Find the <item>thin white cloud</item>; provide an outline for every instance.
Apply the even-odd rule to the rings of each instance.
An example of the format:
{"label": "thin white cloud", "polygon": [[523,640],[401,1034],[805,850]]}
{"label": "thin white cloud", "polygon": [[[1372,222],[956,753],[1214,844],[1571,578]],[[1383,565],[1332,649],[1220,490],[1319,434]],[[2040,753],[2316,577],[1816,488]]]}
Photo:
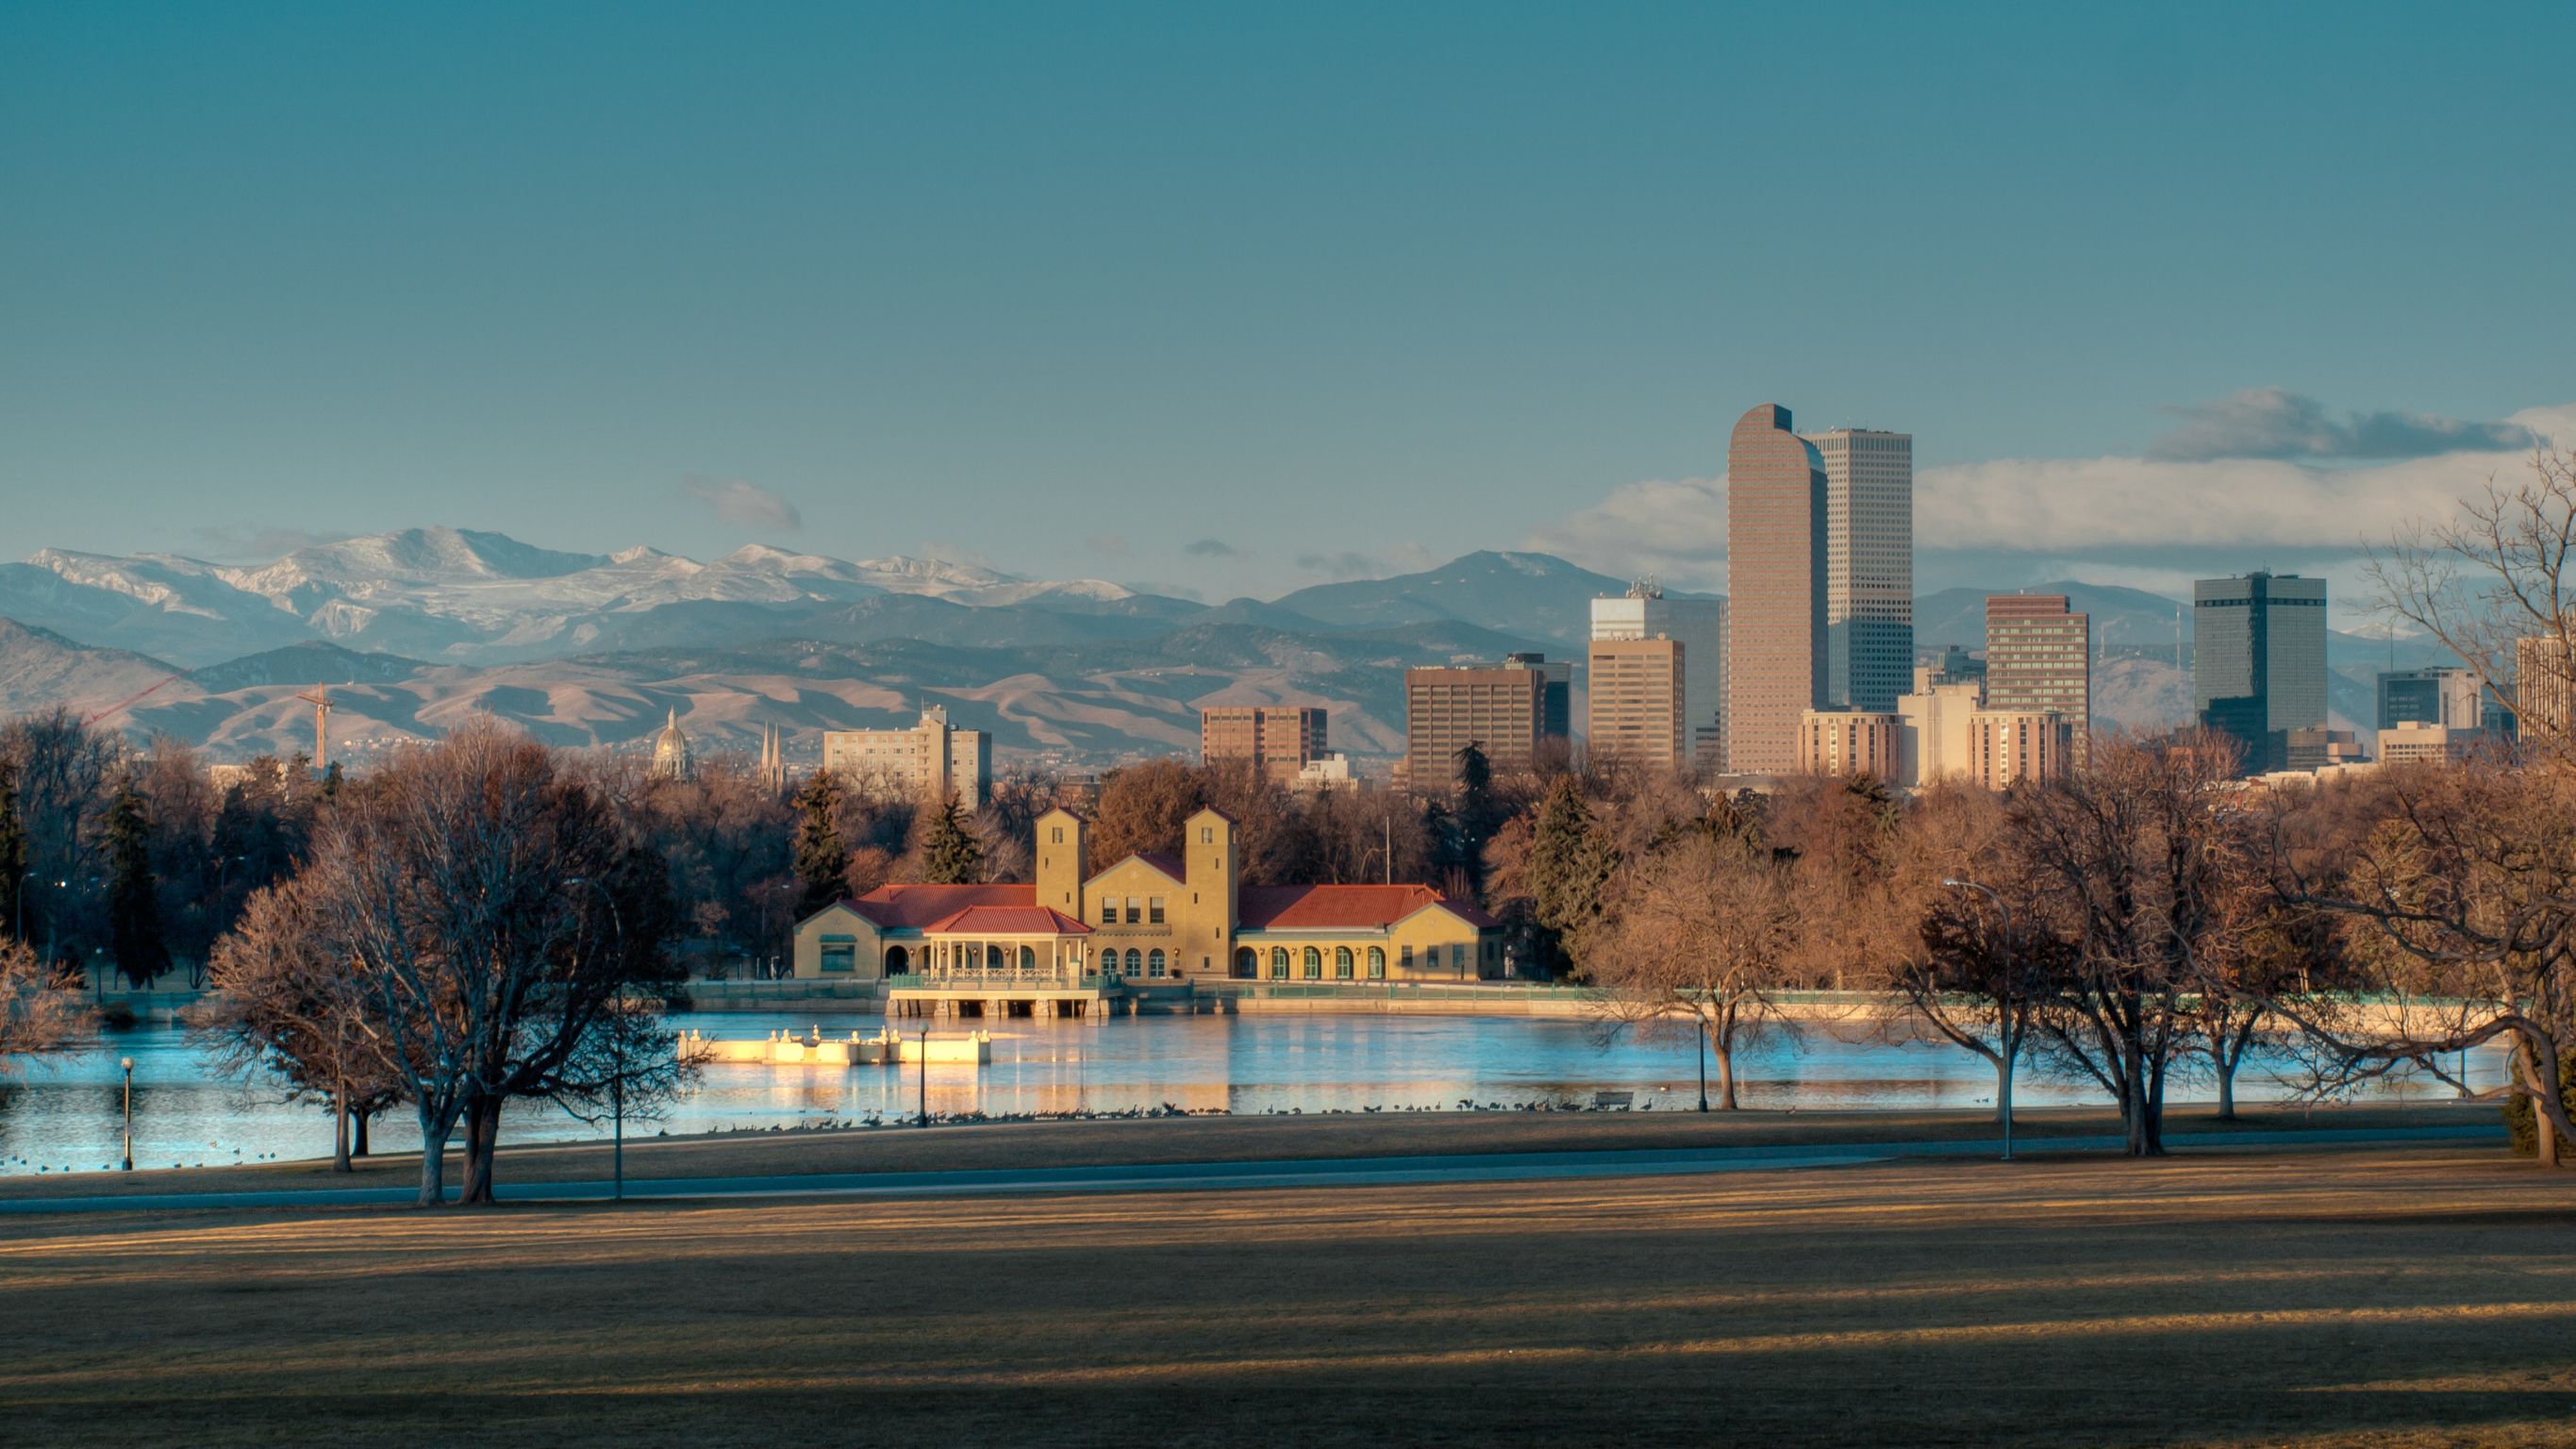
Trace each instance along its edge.
{"label": "thin white cloud", "polygon": [[2464,451],[2503,451],[2529,448],[2535,440],[2530,430],[2514,422],[2481,422],[2399,411],[2354,412],[2336,419],[2319,400],[2276,386],[2250,388],[2210,402],[2165,409],[2182,421],[2148,449],[2148,457],[2173,460],[2239,459],[2244,458],[2342,460],[2419,458]]}
{"label": "thin white cloud", "polygon": [[1644,480],[1619,487],[1594,504],[1531,533],[1523,544],[1527,549],[1554,554],[1598,572],[1625,578],[1651,572],[1669,586],[1693,589],[1723,588],[1726,520],[1724,481],[1703,479]]}
{"label": "thin white cloud", "polygon": [[683,482],[684,492],[706,506],[718,520],[732,526],[772,533],[794,533],[802,528],[801,514],[793,504],[775,491],[743,479],[713,479],[692,475]]}
{"label": "thin white cloud", "polygon": [[[2509,480],[2525,465],[2515,455],[2482,448],[2340,468],[2263,458],[2183,459],[2117,456],[2083,459],[2007,459],[1923,469],[1917,476],[1914,523],[1917,549],[2053,555],[2070,559],[2118,551],[2271,549],[2347,554],[2418,519],[2442,516],[2493,479]],[[1525,545],[1618,577],[1649,570],[1682,587],[1723,587],[1726,487],[1723,478],[1632,482],[1530,534]],[[2576,404],[2521,411],[2501,424],[2527,436],[2576,440]],[[2192,569],[2187,558],[2159,558],[2153,565],[2169,580]]]}

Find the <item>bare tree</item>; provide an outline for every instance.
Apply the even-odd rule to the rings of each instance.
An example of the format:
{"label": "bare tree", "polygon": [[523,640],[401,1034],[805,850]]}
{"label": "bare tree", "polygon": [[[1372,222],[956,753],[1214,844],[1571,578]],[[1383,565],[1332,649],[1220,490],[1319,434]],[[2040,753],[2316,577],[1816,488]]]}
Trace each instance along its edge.
{"label": "bare tree", "polygon": [[1884,986],[1902,1002],[1904,1019],[1985,1060],[1995,1072],[1997,1120],[2009,1120],[2015,1064],[2022,1058],[2047,984],[2065,979],[2067,960],[2063,942],[2051,930],[2019,851],[2012,849],[2000,804],[1984,789],[1953,783],[1931,787],[1916,798],[1901,827],[1898,857],[1881,901],[1872,903],[1859,920],[1899,934],[1880,948]]}
{"label": "bare tree", "polygon": [[219,1056],[238,1069],[271,1073],[296,1096],[328,1103],[334,1125],[333,1170],[350,1172],[353,1149],[363,1156],[365,1125],[400,1100],[403,1079],[390,1054],[397,1041],[371,1013],[370,985],[353,963],[330,952],[317,926],[311,900],[324,878],[310,875],[263,890],[251,897],[236,927],[217,943],[208,972],[209,993],[191,1012],[191,1026],[210,1039]]}
{"label": "bare tree", "polygon": [[[461,1125],[465,1134],[464,1202],[490,1201],[501,1108],[515,1096],[580,1104],[610,1092],[629,1098],[675,1079],[677,1066],[656,1012],[677,984],[661,947],[675,927],[663,864],[631,840],[608,801],[527,737],[493,723],[476,721],[434,745],[408,750],[352,790],[333,813],[315,850],[305,902],[319,953],[352,963],[365,991],[364,1019],[380,1034],[379,1051],[417,1113],[422,1139],[421,1204],[443,1200],[443,1152]],[[598,1048],[602,1032],[620,1037],[612,1070]],[[630,1075],[638,1063],[661,1069],[659,1078]]]}
{"label": "bare tree", "polygon": [[0,1068],[16,1057],[53,1054],[71,1050],[97,1028],[95,1013],[75,982],[20,941],[0,936]]}
{"label": "bare tree", "polygon": [[2439,996],[2472,1008],[2409,1013],[2366,1036],[2311,1017],[2305,1021],[2355,1076],[2404,1064],[2437,1071],[2444,1057],[2501,1038],[2515,1044],[2506,1096],[2531,1103],[2540,1160],[2553,1165],[2576,1134],[2560,1067],[2576,1046],[2576,747],[2576,451],[2536,450],[2527,475],[2511,485],[2492,481],[2446,521],[2414,524],[2373,559],[2372,573],[2389,611],[2448,648],[2517,719],[2517,744],[2457,768],[2388,772],[2394,798],[2388,819],[2351,862],[2320,864],[2281,841],[2271,854],[2286,899],[2345,917],[2359,936],[2355,957],[2411,1002]]}
{"label": "bare tree", "polygon": [[2576,1047],[2576,770],[2545,759],[2517,769],[2495,760],[2461,767],[2387,771],[2392,811],[2349,858],[2320,857],[2276,844],[2271,858],[2285,898],[2346,920],[2361,985],[2383,998],[2380,1002],[2292,1001],[2277,1004],[2325,1045],[2342,1080],[2358,1080],[2409,1067],[2457,1081],[2444,1062],[2461,1052],[2502,1038],[2514,1044],[2514,1066],[2502,1095],[2529,1100],[2538,1114],[2540,1160],[2555,1165],[2576,1133],[2560,1081],[2561,1064]]}
{"label": "bare tree", "polygon": [[1628,863],[1613,880],[1612,904],[1604,920],[1577,943],[1581,959],[1601,991],[1600,1008],[1607,1031],[1688,1029],[1700,1035],[1718,1070],[1720,1107],[1732,1111],[1738,1104],[1736,1053],[1775,1033],[1795,1033],[1776,1009],[1773,994],[1798,949],[1799,923],[1790,867],[1757,841],[1742,836],[1690,831],[1659,851]]}
{"label": "bare tree", "polygon": [[2164,1094],[2177,1054],[2188,1047],[2192,1027],[2183,1010],[2187,995],[2213,979],[2212,968],[2233,946],[2232,904],[2243,890],[2244,854],[2227,808],[2237,757],[2224,738],[2196,732],[2165,743],[2097,738],[2087,770],[2013,795],[2008,808],[2016,841],[2029,863],[2042,919],[2061,935],[2070,947],[2062,977],[2048,984],[2037,1019],[2042,1044],[2067,1069],[2098,1082],[2119,1103],[2131,1155],[2160,1155]]}
{"label": "bare tree", "polygon": [[2492,479],[2478,495],[2462,499],[2450,519],[2411,523],[2371,558],[2365,569],[2388,614],[2421,630],[2477,674],[2485,692],[2517,716],[2519,741],[2524,749],[2576,765],[2576,720],[2570,710],[2576,666],[2576,452],[2543,448],[2531,458],[2528,475],[2509,485]]}

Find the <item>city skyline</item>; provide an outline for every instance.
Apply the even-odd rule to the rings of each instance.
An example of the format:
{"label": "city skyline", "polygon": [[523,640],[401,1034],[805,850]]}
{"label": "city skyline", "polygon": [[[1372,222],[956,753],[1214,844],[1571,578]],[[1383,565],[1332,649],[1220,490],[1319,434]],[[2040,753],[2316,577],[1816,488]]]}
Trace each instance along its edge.
{"label": "city skyline", "polygon": [[[2514,279],[2549,275],[2569,201],[2529,182],[2576,159],[2545,62],[2564,12],[2426,29],[2400,9],[2228,13],[2222,47],[2201,26],[2144,15],[1770,15],[1782,51],[1845,57],[1849,99],[1828,112],[1745,51],[1720,13],[1650,5],[1610,17],[1331,10],[1163,26],[1146,10],[1087,17],[1021,9],[1011,25],[785,6],[717,28],[683,8],[485,13],[471,26],[288,5],[124,23],[98,10],[21,8],[0,19],[0,96],[31,122],[0,131],[14,343],[0,353],[0,557],[51,547],[245,559],[298,539],[446,522],[579,549],[646,544],[707,558],[754,540],[843,557],[920,554],[1218,600],[1519,546],[1693,590],[1723,589],[1723,428],[1746,398],[1789,397],[1812,425],[1904,428],[1916,437],[1918,586],[2012,588],[2067,577],[2186,593],[2191,579],[2263,568],[2329,577],[2344,609],[2356,545],[2512,466],[2533,435],[2576,437],[2576,385],[2562,354],[2576,299]],[[2387,207],[2383,190],[2412,175],[2443,178],[2442,208]],[[1801,196],[1794,224],[1754,226],[1750,198],[1776,186]]]}

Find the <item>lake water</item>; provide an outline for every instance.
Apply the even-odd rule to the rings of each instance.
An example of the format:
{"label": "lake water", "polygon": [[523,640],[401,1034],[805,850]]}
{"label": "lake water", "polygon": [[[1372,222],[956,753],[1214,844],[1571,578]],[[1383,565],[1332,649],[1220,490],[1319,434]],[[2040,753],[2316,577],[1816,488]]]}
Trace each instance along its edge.
{"label": "lake water", "polygon": [[[934,1113],[1112,1112],[1171,1105],[1249,1113],[1589,1101],[1596,1090],[1626,1090],[1660,1110],[1696,1105],[1695,1053],[1688,1038],[1598,1042],[1584,1021],[1477,1017],[1213,1015],[995,1022],[992,1064],[928,1068],[928,1105]],[[273,1083],[225,1075],[175,1026],[111,1031],[98,1050],[20,1068],[0,1081],[0,1173],[99,1169],[115,1165],[120,1147],[120,1056],[134,1058],[134,1154],[138,1168],[325,1156],[331,1147],[327,1111],[282,1100]],[[1983,1060],[1948,1044],[1901,1046],[1810,1033],[1802,1049],[1771,1045],[1739,1057],[1740,1097],[1748,1108],[1967,1108],[1991,1104],[1994,1074]],[[627,1120],[629,1137],[854,1122],[915,1112],[921,1068],[713,1066],[656,1121]],[[876,1015],[824,1017],[729,1013],[679,1015],[673,1022],[718,1037],[763,1037],[775,1029],[872,1034],[884,1023]],[[514,1103],[505,1119],[504,1142],[605,1137],[609,1133],[546,1104]],[[2032,1106],[2107,1102],[2091,1085],[2043,1078],[2025,1069],[2016,1100]],[[405,1109],[378,1120],[372,1142],[378,1155],[417,1148],[417,1134]],[[2284,1096],[2280,1081],[2250,1066],[2238,1079],[2240,1101]],[[2502,1081],[2503,1055],[2474,1053],[2471,1070],[2483,1085]],[[2399,1081],[2374,1090],[2376,1097],[2448,1095],[2448,1089]],[[2210,1098],[2210,1087],[2185,1081],[2168,1093],[2176,1102]]]}

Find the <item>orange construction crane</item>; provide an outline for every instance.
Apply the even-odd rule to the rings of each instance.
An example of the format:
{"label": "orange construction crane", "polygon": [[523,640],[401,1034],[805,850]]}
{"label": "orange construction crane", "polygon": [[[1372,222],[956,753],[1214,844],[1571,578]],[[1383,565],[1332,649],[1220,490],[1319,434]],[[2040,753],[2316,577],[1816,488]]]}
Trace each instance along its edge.
{"label": "orange construction crane", "polygon": [[293,698],[313,704],[315,711],[315,744],[313,767],[317,774],[327,773],[327,719],[333,707],[329,699],[328,686],[317,686],[314,694],[297,694]]}
{"label": "orange construction crane", "polygon": [[93,725],[113,715],[118,714],[185,676],[181,674],[174,674],[163,678],[149,687],[130,697],[89,716],[82,721],[84,727]]}

